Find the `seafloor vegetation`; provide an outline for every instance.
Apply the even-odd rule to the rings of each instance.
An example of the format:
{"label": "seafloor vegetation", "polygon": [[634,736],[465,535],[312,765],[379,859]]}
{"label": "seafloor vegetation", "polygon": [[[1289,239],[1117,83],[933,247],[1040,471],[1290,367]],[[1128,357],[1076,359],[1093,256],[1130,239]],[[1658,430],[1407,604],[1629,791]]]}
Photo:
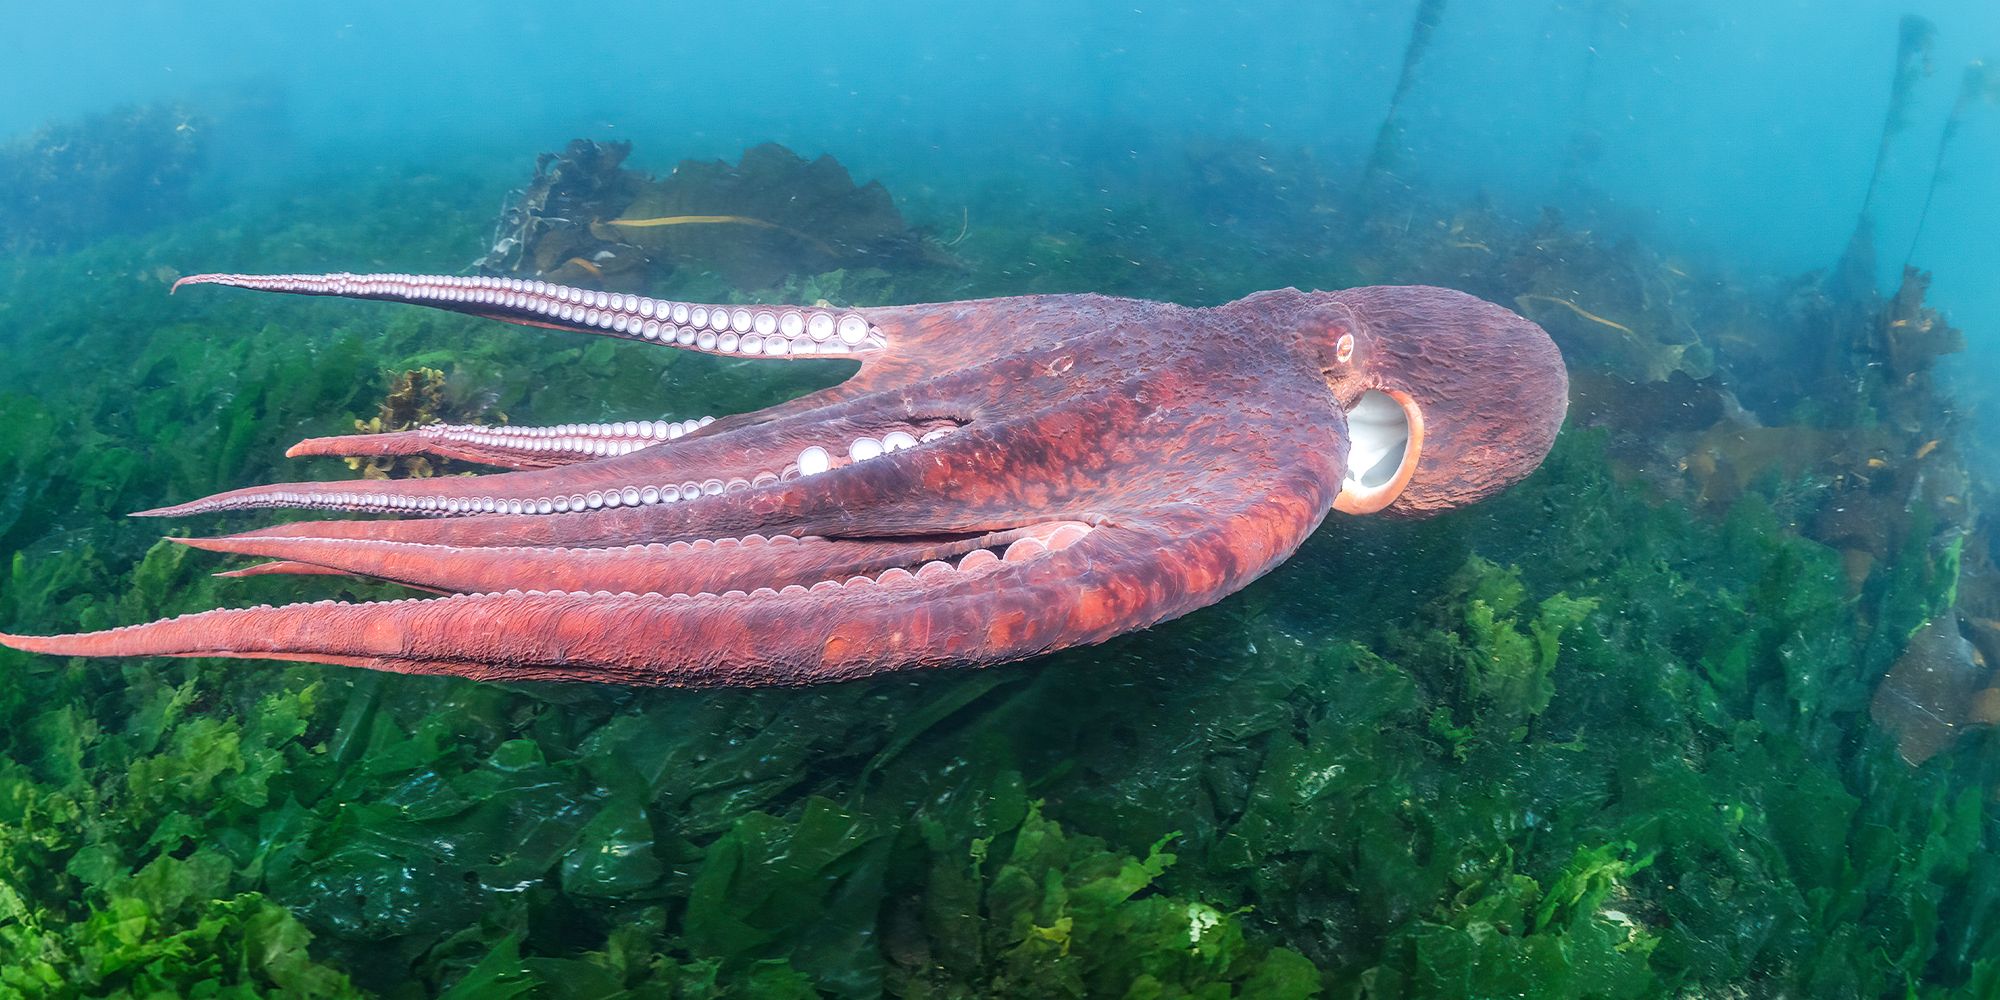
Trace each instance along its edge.
{"label": "seafloor vegetation", "polygon": [[[1552,328],[1577,372],[1572,425],[1537,476],[1489,504],[1421,524],[1335,518],[1288,565],[1227,603],[1150,632],[1024,665],[797,690],[700,692],[499,685],[228,661],[71,662],[0,652],[0,995],[29,996],[1055,997],[1989,996],[2000,990],[2000,748],[1967,698],[1928,707],[1936,726],[1871,718],[1872,700],[1926,696],[1888,683],[1918,628],[1972,602],[1991,548],[1928,370],[1955,335],[1919,299],[1829,294],[1819,281],[1748,281],[1594,235],[1592,220],[1513,220],[1477,205],[1438,209],[1403,191],[1357,205],[1307,159],[1239,150],[1191,159],[1187,197],[1112,209],[1000,197],[967,207],[965,236],[892,268],[848,266],[740,286],[684,260],[634,277],[682,294],[872,302],[1083,289],[1212,303],[1261,287],[1429,280],[1515,304]],[[212,607],[393,591],[333,578],[212,578],[230,564],[165,543],[124,512],[284,476],[349,474],[337,461],[298,469],[278,458],[298,438],[451,412],[528,423],[741,411],[837,378],[836,367],[734,363],[409,309],[230,294],[164,295],[179,269],[457,271],[489,246],[488,209],[513,177],[435,175],[310,189],[66,252],[6,259],[0,284],[0,629],[99,628]]]}

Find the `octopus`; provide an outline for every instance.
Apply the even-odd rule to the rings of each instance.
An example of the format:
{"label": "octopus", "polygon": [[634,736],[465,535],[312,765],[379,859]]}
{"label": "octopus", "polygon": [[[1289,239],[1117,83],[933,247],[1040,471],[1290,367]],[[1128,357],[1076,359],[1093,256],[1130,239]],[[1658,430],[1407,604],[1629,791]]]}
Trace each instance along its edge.
{"label": "octopus", "polygon": [[845,382],[766,409],[718,418],[527,426],[450,425],[305,440],[289,455],[432,455],[507,469],[481,476],[292,483],[241,489],[141,514],[174,517],[280,507],[391,518],[309,520],[179,543],[268,561],[235,572],[357,575],[408,586],[426,597],[216,610],[98,632],[50,636],[0,635],[5,646],[51,655],[266,658],[468,678],[689,686],[795,685],[845,680],[889,671],[989,665],[1103,641],[1211,606],[1284,562],[1331,512],[1423,517],[1483,499],[1528,476],[1548,453],[1567,410],[1567,370],[1547,333],[1517,313],[1457,291],[1420,285],[1266,292],[1207,308],[1080,293],[871,308],[696,304],[511,277],[344,273],[315,275],[199,274],[175,283],[415,304],[523,325],[602,335],[731,359],[859,362]]}

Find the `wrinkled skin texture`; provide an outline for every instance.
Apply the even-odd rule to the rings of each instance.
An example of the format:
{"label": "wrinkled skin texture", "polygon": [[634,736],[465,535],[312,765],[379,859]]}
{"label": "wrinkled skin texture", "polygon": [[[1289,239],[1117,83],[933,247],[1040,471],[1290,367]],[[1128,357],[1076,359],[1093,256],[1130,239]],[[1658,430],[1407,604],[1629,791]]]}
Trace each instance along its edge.
{"label": "wrinkled skin texture", "polygon": [[[12,647],[61,655],[224,656],[314,661],[409,673],[638,684],[751,685],[817,683],[906,668],[992,664],[1099,641],[1191,612],[1237,591],[1290,556],[1331,510],[1423,516],[1481,499],[1528,475],[1546,455],[1566,411],[1567,379],[1559,354],[1542,329],[1507,310],[1453,291],[1423,286],[1264,292],[1213,309],[1076,294],[850,310],[775,306],[708,308],[506,279],[392,275],[200,276],[182,282],[411,302],[508,321],[783,361],[834,354],[862,362],[848,382],[778,406],[697,426],[664,422],[536,429],[451,427],[304,441],[291,454],[436,454],[514,469],[482,477],[291,484],[229,492],[148,515],[278,507],[400,514],[399,520],[313,521],[186,543],[273,561],[238,572],[352,573],[447,596],[392,602],[220,610],[104,632],[52,637],[0,636]],[[1384,413],[1408,427],[1408,445],[1365,445]]]}

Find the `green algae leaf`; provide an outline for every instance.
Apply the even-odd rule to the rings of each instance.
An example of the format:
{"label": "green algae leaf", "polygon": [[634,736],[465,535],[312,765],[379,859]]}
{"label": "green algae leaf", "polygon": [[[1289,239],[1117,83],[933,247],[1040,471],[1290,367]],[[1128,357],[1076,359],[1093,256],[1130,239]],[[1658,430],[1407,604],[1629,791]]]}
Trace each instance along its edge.
{"label": "green algae leaf", "polygon": [[734,989],[722,992],[717,996],[739,995],[760,1000],[816,1000],[821,996],[812,979],[783,960],[772,959],[752,963],[739,980],[739,985]]}
{"label": "green algae leaf", "polygon": [[643,807],[635,797],[623,797],[608,804],[581,829],[577,846],[561,861],[561,882],[566,891],[586,896],[625,896],[654,883],[662,876],[664,869],[654,851],[654,836],[651,823]]}
{"label": "green algae leaf", "polygon": [[32,997],[135,995],[246,997],[279,994],[310,999],[359,997],[344,974],[313,959],[306,948],[312,936],[291,914],[254,894],[211,899],[202,896],[208,886],[181,871],[156,875],[138,896],[114,892],[85,921],[60,927],[0,923],[0,941],[18,960],[0,968],[0,983],[17,995]]}
{"label": "green algae leaf", "polygon": [[747,816],[709,848],[689,892],[683,937],[690,952],[731,962],[780,957],[844,994],[862,990],[880,979],[879,955],[869,946],[871,915],[881,906],[889,842],[868,818],[853,814],[827,799],[809,798],[794,822],[758,812]]}
{"label": "green algae leaf", "polygon": [[[311,916],[358,940],[407,939],[408,946],[421,950],[424,938],[464,924],[483,908],[539,882],[556,869],[600,804],[600,797],[576,785],[570,767],[545,761],[533,742],[503,740],[489,755],[468,759],[447,756],[443,774],[416,773],[390,789],[405,793],[341,809],[338,820],[321,829],[316,860],[274,875],[272,890]],[[449,809],[418,807],[430,795],[457,804]]]}
{"label": "green algae leaf", "polygon": [[112,845],[99,843],[82,847],[72,854],[64,869],[67,873],[74,876],[88,887],[101,888],[124,876],[129,870],[127,859],[120,850]]}
{"label": "green algae leaf", "polygon": [[485,957],[465,973],[448,989],[438,995],[439,1000],[504,1000],[525,995],[535,987],[535,981],[525,973],[519,950],[521,935],[508,936],[493,944]]}
{"label": "green algae leaf", "polygon": [[282,994],[291,997],[334,997],[352,995],[352,990],[343,974],[315,961],[310,954],[311,933],[290,913],[271,904],[260,907],[243,921],[244,940],[243,961],[246,967],[258,969]]}
{"label": "green algae leaf", "polygon": [[1600,904],[1634,874],[1651,865],[1654,856],[1648,855],[1635,860],[1627,857],[1635,849],[1631,843],[1579,850],[1545,894],[1531,921],[1531,930],[1539,931],[1558,925],[1569,926],[1595,915]]}
{"label": "green algae leaf", "polygon": [[[1377,978],[1408,983],[1416,996],[1470,999],[1496,996],[1634,998],[1652,994],[1656,984],[1646,967],[1650,948],[1619,925],[1593,917],[1564,932],[1522,934],[1520,926],[1459,917],[1452,925],[1424,924],[1411,931],[1402,944],[1410,958],[1407,976],[1384,974]],[[1523,886],[1532,894],[1532,881]]]}
{"label": "green algae leaf", "polygon": [[1012,827],[995,840],[975,840],[935,855],[926,892],[934,898],[922,911],[923,940],[906,942],[892,950],[931,957],[928,962],[892,969],[892,979],[901,995],[1225,997],[1232,996],[1304,997],[1318,995],[1319,975],[1302,956],[1248,941],[1241,913],[1158,893],[1157,885],[1176,862],[1162,838],[1141,856],[1125,855],[1092,838],[1070,835],[1031,802]]}
{"label": "green algae leaf", "polygon": [[238,724],[213,717],[197,717],[174,729],[163,752],[134,761],[128,772],[127,787],[136,802],[144,804],[208,801],[219,792],[218,783],[226,775],[243,773],[245,765],[240,748],[242,733]]}
{"label": "green algae leaf", "polygon": [[1320,995],[1322,988],[1320,971],[1304,956],[1288,949],[1279,948],[1271,950],[1235,990],[1233,995],[1246,998],[1270,997],[1279,999],[1303,1000]]}
{"label": "green algae leaf", "polygon": [[1520,572],[1473,555],[1453,579],[1437,613],[1462,616],[1456,632],[1434,633],[1405,641],[1432,646],[1425,658],[1444,656],[1462,673],[1466,693],[1478,703],[1475,716],[1489,729],[1523,735],[1518,726],[1546,711],[1556,692],[1555,675],[1562,636],[1580,626],[1597,608],[1600,600],[1557,593],[1539,602],[1523,629],[1522,614],[1527,598]]}

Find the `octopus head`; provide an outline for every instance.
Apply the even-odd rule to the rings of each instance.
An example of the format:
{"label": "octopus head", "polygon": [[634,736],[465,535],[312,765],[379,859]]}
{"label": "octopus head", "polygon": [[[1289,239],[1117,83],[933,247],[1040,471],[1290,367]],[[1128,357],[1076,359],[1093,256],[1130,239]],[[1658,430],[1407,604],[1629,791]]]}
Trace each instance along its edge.
{"label": "octopus head", "polygon": [[1426,516],[1495,494],[1534,472],[1548,452],[1567,411],[1568,379],[1560,353],[1543,328],[1509,310],[1458,291],[1429,286],[1373,286],[1334,292],[1265,292],[1289,318],[1348,420],[1346,476],[1334,508],[1347,513]]}

